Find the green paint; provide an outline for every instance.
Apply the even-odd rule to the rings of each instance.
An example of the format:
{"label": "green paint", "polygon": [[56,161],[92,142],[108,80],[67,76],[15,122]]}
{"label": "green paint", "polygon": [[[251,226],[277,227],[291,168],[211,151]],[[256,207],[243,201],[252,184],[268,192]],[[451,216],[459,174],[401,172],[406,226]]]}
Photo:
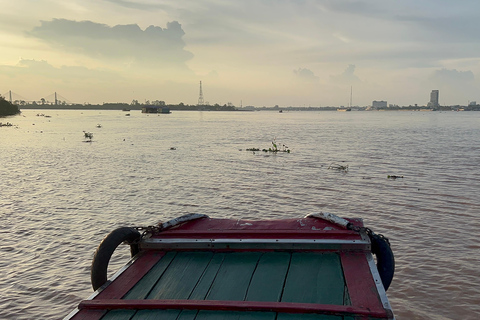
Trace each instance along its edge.
{"label": "green paint", "polygon": [[280,301],[281,295],[282,293],[286,275],[290,262],[291,254],[284,252],[267,252],[262,255],[259,261],[249,287],[246,299],[246,301],[265,301],[276,302]]}
{"label": "green paint", "polygon": [[171,262],[174,258],[177,252],[168,252],[156,264],[122,299],[145,299],[154,286],[168,267]]}
{"label": "green paint", "polygon": [[261,254],[257,252],[236,252],[232,253],[226,254],[224,260],[212,285],[206,299],[209,300],[235,300],[242,301],[244,300],[254,271]]}
{"label": "green paint", "polygon": [[328,315],[314,314],[297,314],[279,313],[277,317],[277,320],[344,320],[343,316]]}
{"label": "green paint", "polygon": [[189,299],[194,300],[205,300],[207,295],[218,272],[223,262],[225,255],[224,253],[215,253],[209,264],[205,270],[201,278],[196,285],[196,286],[189,298]]}
{"label": "green paint", "polygon": [[139,310],[131,320],[160,320],[158,319],[165,320],[176,320],[178,316],[181,311],[179,310]]}
{"label": "green paint", "polygon": [[325,304],[343,305],[344,301],[344,290],[345,284],[339,256],[334,253],[305,253],[293,253],[289,271],[287,277],[282,300],[284,302],[314,303]]}
{"label": "green paint", "polygon": [[146,299],[188,299],[196,285],[213,256],[213,252],[179,252],[162,275]]}
{"label": "green paint", "polygon": [[275,320],[275,313],[271,312],[250,312],[228,311],[209,311],[203,310],[198,313],[196,320]]}
{"label": "green paint", "polygon": [[121,309],[117,310],[112,310],[106,313],[101,319],[102,320],[131,320],[134,315],[136,311],[137,310],[124,310]]}

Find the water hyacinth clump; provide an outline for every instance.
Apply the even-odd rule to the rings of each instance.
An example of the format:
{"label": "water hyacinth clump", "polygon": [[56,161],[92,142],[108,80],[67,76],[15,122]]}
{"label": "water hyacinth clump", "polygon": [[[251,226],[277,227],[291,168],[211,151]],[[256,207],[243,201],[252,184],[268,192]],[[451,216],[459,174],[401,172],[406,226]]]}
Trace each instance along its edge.
{"label": "water hyacinth clump", "polygon": [[271,152],[276,153],[281,152],[290,153],[290,150],[284,143],[279,149],[275,140],[275,139],[272,141],[272,145],[271,147],[267,149],[251,148],[247,148],[246,151],[259,152],[257,151],[267,152]]}

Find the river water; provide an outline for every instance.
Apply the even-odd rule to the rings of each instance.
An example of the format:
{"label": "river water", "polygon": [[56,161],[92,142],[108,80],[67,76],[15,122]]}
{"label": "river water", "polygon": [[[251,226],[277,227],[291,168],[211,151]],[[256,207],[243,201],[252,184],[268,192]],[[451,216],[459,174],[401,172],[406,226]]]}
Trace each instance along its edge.
{"label": "river water", "polygon": [[[480,112],[176,112],[159,115],[117,111],[25,110],[22,115],[3,120],[13,123],[16,127],[0,127],[0,220],[2,225],[0,251],[0,319],[61,319],[92,292],[89,280],[89,269],[94,251],[104,236],[117,227],[147,225],[189,213],[202,213],[210,216],[248,219],[300,217],[312,212],[324,211],[347,217],[362,217],[365,225],[389,238],[396,257],[396,273],[388,294],[397,319],[478,319],[480,315],[480,247],[478,240],[480,225]],[[291,153],[247,152],[246,148],[269,148],[274,138],[278,146],[287,145]],[[114,256],[113,266],[121,266],[128,258],[126,250]],[[348,173],[328,168],[333,164],[348,166]],[[93,142],[85,142],[83,131],[93,132]],[[389,179],[387,175],[396,175],[404,178]],[[43,112],[50,117],[36,115]]]}

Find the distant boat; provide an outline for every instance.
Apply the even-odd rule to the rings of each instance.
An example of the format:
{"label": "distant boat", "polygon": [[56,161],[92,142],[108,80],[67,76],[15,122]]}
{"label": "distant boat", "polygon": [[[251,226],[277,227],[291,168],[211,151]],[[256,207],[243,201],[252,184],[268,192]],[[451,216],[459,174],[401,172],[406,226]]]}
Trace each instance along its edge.
{"label": "distant boat", "polygon": [[347,108],[342,107],[337,109],[337,111],[345,112],[347,111],[351,111],[352,103],[352,87],[351,85],[350,100],[349,107]]}
{"label": "distant boat", "polygon": [[125,108],[123,109],[121,110],[123,111],[130,111],[130,109]]}
{"label": "distant boat", "polygon": [[142,108],[142,113],[156,113],[167,114],[171,113],[170,109],[169,107],[161,106],[145,106],[143,107]]}
{"label": "distant boat", "polygon": [[283,113],[283,110],[279,110],[279,113]]}
{"label": "distant boat", "polygon": [[130,116],[130,113],[126,113],[128,114],[125,114],[125,116]]}

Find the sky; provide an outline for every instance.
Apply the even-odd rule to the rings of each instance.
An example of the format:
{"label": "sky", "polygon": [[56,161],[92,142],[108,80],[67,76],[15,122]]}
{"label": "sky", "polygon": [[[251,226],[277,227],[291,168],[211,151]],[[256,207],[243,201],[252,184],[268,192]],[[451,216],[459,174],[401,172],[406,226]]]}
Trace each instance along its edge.
{"label": "sky", "polygon": [[198,104],[200,80],[205,102],[241,106],[348,106],[351,98],[353,106],[370,106],[373,100],[383,100],[396,105],[427,105],[432,90],[440,90],[440,105],[463,105],[480,100],[480,2],[476,0],[192,0],[181,1],[175,0],[0,0],[0,95],[13,91],[13,98],[30,101],[44,98],[51,101],[54,92],[68,103],[100,103],[162,100],[169,104]]}

